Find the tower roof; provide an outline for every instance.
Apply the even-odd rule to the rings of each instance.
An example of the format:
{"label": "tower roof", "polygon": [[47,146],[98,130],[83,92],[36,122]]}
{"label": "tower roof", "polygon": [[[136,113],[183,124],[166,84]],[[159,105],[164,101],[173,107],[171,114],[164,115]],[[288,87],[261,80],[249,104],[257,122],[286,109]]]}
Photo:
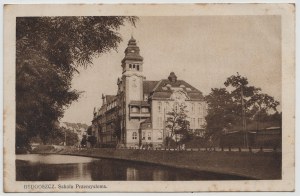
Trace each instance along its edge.
{"label": "tower roof", "polygon": [[132,36],[131,38],[128,42],[127,49],[126,47],[124,54],[125,52],[125,57],[123,58],[122,62],[123,64],[126,60],[143,61],[143,57],[140,54],[140,50],[138,46],[137,45],[136,41]]}

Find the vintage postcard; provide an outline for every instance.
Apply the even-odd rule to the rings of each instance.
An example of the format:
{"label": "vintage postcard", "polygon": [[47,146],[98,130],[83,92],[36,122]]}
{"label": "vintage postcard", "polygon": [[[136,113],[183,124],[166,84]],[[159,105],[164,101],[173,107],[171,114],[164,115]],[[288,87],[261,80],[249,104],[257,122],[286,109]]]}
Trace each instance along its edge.
{"label": "vintage postcard", "polygon": [[221,191],[294,191],[295,180],[295,4],[176,4],[54,5],[4,5],[4,192],[180,192]]}

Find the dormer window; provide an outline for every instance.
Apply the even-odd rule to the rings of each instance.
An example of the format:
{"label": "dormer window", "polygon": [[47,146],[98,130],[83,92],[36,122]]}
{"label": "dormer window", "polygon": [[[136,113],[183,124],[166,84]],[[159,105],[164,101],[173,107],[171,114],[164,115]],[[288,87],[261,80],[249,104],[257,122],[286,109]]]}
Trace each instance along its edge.
{"label": "dormer window", "polygon": [[144,100],[147,101],[148,99],[148,95],[146,94],[144,94]]}

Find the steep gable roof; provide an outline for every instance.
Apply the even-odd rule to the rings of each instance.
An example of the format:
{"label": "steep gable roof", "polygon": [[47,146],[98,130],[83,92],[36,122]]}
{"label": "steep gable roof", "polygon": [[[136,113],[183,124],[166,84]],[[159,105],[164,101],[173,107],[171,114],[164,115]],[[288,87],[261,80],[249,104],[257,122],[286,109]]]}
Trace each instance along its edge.
{"label": "steep gable roof", "polygon": [[150,94],[153,90],[155,86],[158,82],[159,81],[143,81],[143,90],[144,94]]}
{"label": "steep gable roof", "polygon": [[153,90],[153,93],[151,97],[153,99],[165,99],[170,98],[170,97],[174,90],[174,88],[183,89],[181,90],[185,91],[191,100],[203,100],[203,97],[202,92],[197,89],[188,83],[186,81],[182,80],[171,81],[167,79],[164,79],[159,81]]}

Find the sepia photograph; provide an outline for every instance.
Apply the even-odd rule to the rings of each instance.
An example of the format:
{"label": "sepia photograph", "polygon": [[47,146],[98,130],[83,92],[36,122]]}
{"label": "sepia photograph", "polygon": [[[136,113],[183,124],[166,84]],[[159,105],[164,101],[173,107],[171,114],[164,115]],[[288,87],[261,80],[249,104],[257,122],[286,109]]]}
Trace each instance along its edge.
{"label": "sepia photograph", "polygon": [[[292,191],[294,187],[294,91],[294,4],[221,4],[217,5],[199,4],[179,6],[175,5],[95,5],[62,5],[4,5],[4,44],[9,47],[5,50],[4,85],[4,192],[147,192],[210,191]],[[140,186],[133,190],[132,185]]]}

